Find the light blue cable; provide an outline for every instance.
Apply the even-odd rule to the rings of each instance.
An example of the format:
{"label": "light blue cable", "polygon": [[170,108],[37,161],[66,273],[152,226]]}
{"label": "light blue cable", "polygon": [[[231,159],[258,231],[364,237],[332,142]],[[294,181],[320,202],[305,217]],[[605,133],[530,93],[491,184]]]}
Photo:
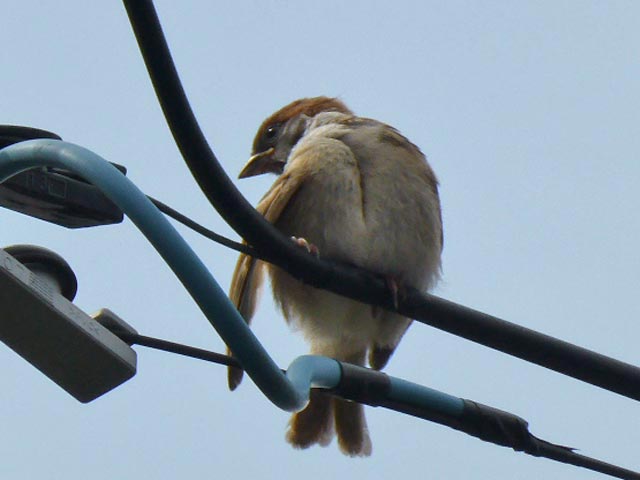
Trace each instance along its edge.
{"label": "light blue cable", "polygon": [[[300,410],[307,404],[310,385],[298,380],[295,385],[284,375],[262,346],[208,270],[189,246],[164,216],[132,182],[109,163],[96,154],[80,146],[66,142],[45,139],[22,142],[0,150],[0,182],[20,172],[31,168],[47,166],[61,168],[78,174],[97,187],[121,209],[142,232],[174,272],[210,322],[233,352],[249,375],[264,394],[275,404],[286,411]],[[340,369],[337,361],[326,359],[336,365],[333,369],[321,369],[325,373],[330,372],[333,378],[320,383],[336,385],[340,377]],[[302,378],[318,380],[317,375],[307,373]]]}
{"label": "light blue cable", "polygon": [[327,388],[332,388],[337,386],[341,378],[341,368],[338,362],[330,358],[316,355],[304,355],[295,359],[290,365],[286,374],[294,386],[298,391],[308,391],[310,387]]}
{"label": "light blue cable", "polygon": [[460,398],[420,385],[398,378],[390,376],[390,390],[388,394],[388,399],[399,401],[406,405],[412,405],[420,408],[429,407],[432,411],[441,413],[448,416],[459,417],[464,412],[464,401]]}

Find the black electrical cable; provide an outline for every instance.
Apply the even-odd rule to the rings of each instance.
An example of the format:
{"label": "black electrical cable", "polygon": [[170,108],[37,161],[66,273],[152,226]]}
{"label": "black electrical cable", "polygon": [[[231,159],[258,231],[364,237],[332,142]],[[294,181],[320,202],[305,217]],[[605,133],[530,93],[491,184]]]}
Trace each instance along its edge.
{"label": "black electrical cable", "polygon": [[[621,362],[612,363],[610,358],[575,346],[516,325],[501,321],[473,310],[467,309],[472,316],[484,316],[485,327],[490,327],[495,330],[504,331],[509,330],[508,344],[496,344],[495,348],[502,351],[512,350],[520,352],[527,351],[528,360],[548,367],[551,362],[556,362],[555,370],[566,373],[563,369],[572,368],[574,377],[578,378],[584,368],[584,363],[596,360],[602,363],[610,362],[610,367],[615,369],[623,375],[634,375],[637,368]],[[204,227],[156,199],[149,197],[152,202],[164,213],[188,227],[210,239],[230,248],[245,254],[264,259],[256,250],[249,246],[235,242]],[[453,323],[460,310],[467,308],[443,300],[441,314],[436,321],[440,320],[446,322],[449,316]],[[464,338],[473,338],[474,331],[469,329]],[[492,341],[497,342],[505,340],[500,336],[496,335]],[[420,295],[416,293],[416,299],[420,301]],[[544,347],[540,348],[540,341],[544,342]],[[419,311],[422,307],[418,306],[414,307]],[[487,345],[483,340],[477,342]],[[482,338],[487,334],[483,331]],[[428,304],[425,308],[430,308]]]}
{"label": "black electrical cable", "polygon": [[242,368],[239,362],[234,358],[230,356],[198,348],[147,336],[120,331],[113,331],[116,335],[129,345],[138,345],[180,355],[198,359],[209,362],[238,368]]}
{"label": "black electrical cable", "polygon": [[264,258],[255,249],[245,244],[239,243],[225,237],[210,230],[169,206],[159,200],[147,195],[147,197],[161,212],[186,226],[196,232],[213,241],[236,251],[258,258]]}
{"label": "black electrical cable", "polygon": [[[309,284],[368,303],[393,310],[393,300],[383,280],[367,272],[319,259],[298,249],[251,207],[234,186],[216,159],[196,121],[179,78],[151,0],[123,0],[155,90],[173,136],[192,174],[211,203],[234,230],[267,259]],[[636,367],[434,296],[412,290],[400,297],[397,311],[421,322],[517,357],[640,401],[640,369]]]}

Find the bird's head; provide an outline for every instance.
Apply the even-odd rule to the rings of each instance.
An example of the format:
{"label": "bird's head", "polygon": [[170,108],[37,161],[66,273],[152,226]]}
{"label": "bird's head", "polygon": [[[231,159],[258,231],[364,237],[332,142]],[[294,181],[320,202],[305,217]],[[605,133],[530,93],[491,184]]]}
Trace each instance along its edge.
{"label": "bird's head", "polygon": [[282,108],[267,118],[260,127],[254,139],[251,157],[240,173],[238,178],[244,178],[267,173],[282,174],[290,153],[292,149],[304,134],[310,119],[322,112],[337,112],[347,114],[352,113],[343,102],[335,98],[321,96],[317,97],[299,99]]}

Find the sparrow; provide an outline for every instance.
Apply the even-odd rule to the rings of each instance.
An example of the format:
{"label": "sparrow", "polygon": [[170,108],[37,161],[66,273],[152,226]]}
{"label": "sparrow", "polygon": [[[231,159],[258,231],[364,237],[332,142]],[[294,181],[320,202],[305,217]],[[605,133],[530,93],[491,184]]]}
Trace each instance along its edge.
{"label": "sparrow", "polygon": [[[392,127],[376,120],[356,116],[340,99],[323,97],[297,99],[268,117],[261,125],[254,139],[251,157],[238,176],[242,178],[268,173],[277,174],[276,180],[257,206],[257,210],[280,230],[313,253],[327,259],[354,265],[383,276],[395,296],[407,285],[423,291],[433,288],[440,277],[443,231],[437,179],[421,150]],[[312,353],[363,366],[366,360],[373,369],[380,370],[386,365],[412,320],[401,315],[304,284],[278,267],[243,254],[239,257],[231,282],[230,297],[248,324],[254,315],[265,273],[269,276],[275,302],[289,325],[303,334]],[[341,451],[350,456],[369,456],[372,446],[362,405],[313,390],[307,407],[291,417],[286,435],[287,441],[297,448],[306,448],[314,444],[329,445],[335,434]],[[228,374],[228,386],[233,391],[242,380],[242,370],[230,367]]]}

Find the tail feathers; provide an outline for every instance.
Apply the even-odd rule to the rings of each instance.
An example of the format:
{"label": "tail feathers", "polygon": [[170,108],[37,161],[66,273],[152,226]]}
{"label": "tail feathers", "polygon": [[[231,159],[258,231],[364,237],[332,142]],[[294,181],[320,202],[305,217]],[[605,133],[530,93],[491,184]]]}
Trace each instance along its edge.
{"label": "tail feathers", "polygon": [[320,391],[312,390],[308,406],[302,411],[293,415],[290,421],[286,437],[287,441],[297,448],[305,449],[315,444],[326,446],[330,443],[334,435],[334,425],[340,449],[344,454],[354,457],[371,455],[372,447],[364,414],[364,408],[360,404],[333,397]]}
{"label": "tail feathers", "polygon": [[340,450],[345,454],[351,456],[370,456],[372,451],[372,446],[364,413],[364,409],[363,405],[353,402],[347,401],[337,398],[333,398],[334,406],[335,426]]}
{"label": "tail feathers", "polygon": [[[227,376],[228,386],[231,391],[235,390],[240,384],[243,378],[244,372],[243,370],[235,367],[228,367],[228,372]],[[232,356],[232,352],[227,347],[227,355]]]}
{"label": "tail feathers", "polygon": [[317,443],[322,446],[326,446],[330,443],[333,436],[333,406],[332,399],[329,395],[313,389],[310,394],[310,402],[304,410],[293,415],[289,423],[289,428],[286,435],[287,441],[297,448],[307,448]]}
{"label": "tail feathers", "polygon": [[[240,254],[233,275],[229,295],[230,299],[238,309],[245,321],[250,324],[255,312],[259,298],[264,275],[264,263],[249,256]],[[228,367],[228,385],[230,390],[235,390],[241,382],[244,374],[243,370],[238,368]],[[227,354],[232,355],[231,349],[227,348]]]}

